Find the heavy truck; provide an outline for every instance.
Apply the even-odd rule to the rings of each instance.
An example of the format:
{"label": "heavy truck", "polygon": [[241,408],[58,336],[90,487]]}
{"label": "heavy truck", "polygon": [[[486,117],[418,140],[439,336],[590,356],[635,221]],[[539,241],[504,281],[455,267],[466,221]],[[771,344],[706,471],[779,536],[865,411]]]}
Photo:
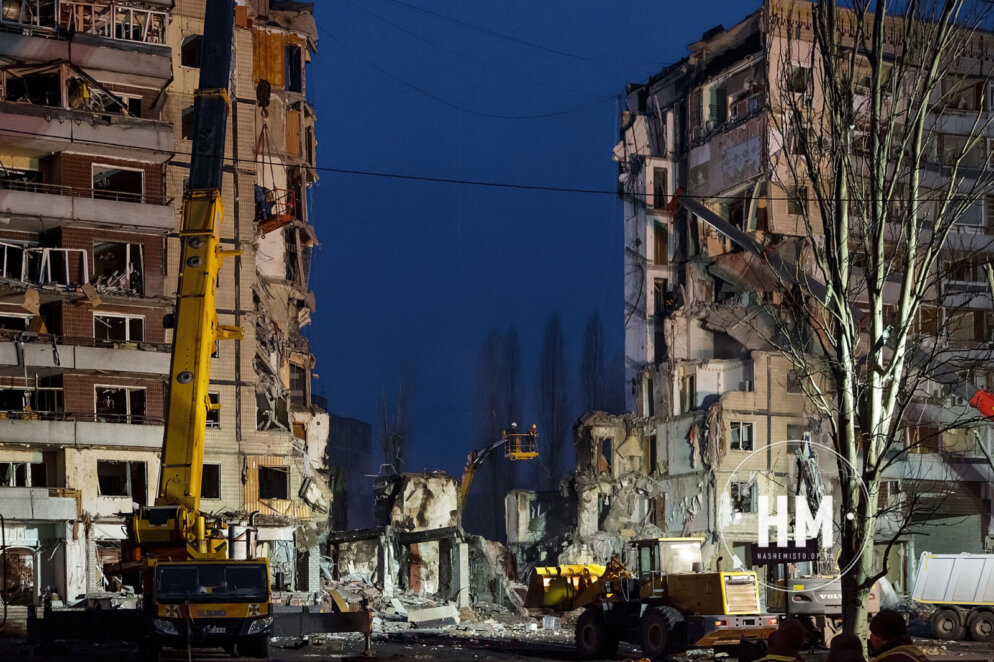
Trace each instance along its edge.
{"label": "heavy truck", "polygon": [[758,578],[753,571],[702,571],[702,537],[636,539],[629,543],[635,559],[634,569],[630,570],[615,558],[606,566],[563,566],[558,569],[544,568],[533,574],[535,588],[529,591],[532,606],[541,595],[545,606],[557,605],[561,608],[587,608],[578,620],[575,631],[576,649],[581,659],[612,657],[621,641],[639,645],[646,657],[653,658],[694,646],[711,648],[737,646],[742,638],[766,639],[777,628],[777,615],[761,613]]}
{"label": "heavy truck", "polygon": [[917,602],[935,607],[930,619],[931,630],[937,638],[947,640],[961,640],[968,637],[974,641],[988,643],[994,642],[994,554],[931,554],[925,551],[920,558],[912,598]]}

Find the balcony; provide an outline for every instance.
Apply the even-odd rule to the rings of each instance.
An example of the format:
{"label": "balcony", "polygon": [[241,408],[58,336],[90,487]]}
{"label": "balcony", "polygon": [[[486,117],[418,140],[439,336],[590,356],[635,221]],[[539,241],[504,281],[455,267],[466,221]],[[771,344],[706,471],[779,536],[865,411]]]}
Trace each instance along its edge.
{"label": "balcony", "polygon": [[71,521],[77,518],[77,501],[73,494],[74,490],[55,488],[0,487],[0,510],[8,521]]}
{"label": "balcony", "polygon": [[89,338],[51,336],[44,338],[33,338],[29,336],[13,337],[7,334],[0,333],[0,376],[19,376],[26,367],[41,375],[52,374],[60,370],[91,371],[106,370],[108,365],[113,365],[115,372],[141,374],[168,375],[170,362],[170,345],[139,342],[125,342],[99,341]]}
{"label": "balcony", "polygon": [[164,426],[162,421],[136,415],[123,417],[117,422],[109,421],[110,417],[87,414],[74,415],[60,412],[16,411],[0,411],[0,444],[29,444],[33,446],[59,446],[146,449],[160,449],[163,441]]}
{"label": "balcony", "polygon": [[20,152],[27,155],[39,157],[73,148],[77,151],[83,150],[89,154],[121,159],[140,160],[162,163],[172,155],[174,141],[172,125],[164,122],[109,113],[104,113],[19,101],[0,101],[0,134],[8,145],[16,145]]}
{"label": "balcony", "polygon": [[13,217],[20,220],[16,228],[38,232],[68,223],[84,223],[92,226],[118,230],[131,230],[164,234],[175,229],[175,211],[161,199],[145,195],[99,191],[49,184],[0,180],[0,216]]}
{"label": "balcony", "polygon": [[[75,0],[17,0],[10,3],[4,2],[4,11],[0,18],[0,30],[6,33],[0,41],[0,55],[9,60],[42,62],[63,61],[72,62],[93,71],[107,72],[99,77],[107,81],[162,88],[168,83],[172,73],[171,50],[166,44],[166,29],[169,18],[166,10],[173,4],[165,0],[149,0],[147,9],[107,2],[98,3]],[[62,37],[69,29],[75,33],[71,42]]]}

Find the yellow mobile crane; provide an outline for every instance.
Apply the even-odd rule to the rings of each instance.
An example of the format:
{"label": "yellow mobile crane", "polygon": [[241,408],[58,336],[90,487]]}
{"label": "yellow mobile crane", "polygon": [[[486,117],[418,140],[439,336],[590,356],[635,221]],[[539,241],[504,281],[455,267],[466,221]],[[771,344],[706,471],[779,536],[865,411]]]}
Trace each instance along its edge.
{"label": "yellow mobile crane", "polygon": [[258,559],[229,559],[228,543],[222,522],[210,519],[199,511],[207,411],[216,408],[208,398],[210,359],[216,340],[241,339],[242,329],[219,324],[215,307],[216,280],[224,259],[241,252],[221,250],[219,239],[223,214],[220,191],[229,102],[228,95],[235,0],[211,0],[206,5],[199,88],[195,95],[195,121],[189,185],[184,197],[177,309],[171,324],[174,332],[159,492],[154,506],[140,509],[129,521],[129,538],[123,548],[121,569],[141,578],[142,594],[140,650],[145,659],[158,660],[163,645],[178,647],[219,647],[253,657],[267,657],[272,618],[268,560]]}

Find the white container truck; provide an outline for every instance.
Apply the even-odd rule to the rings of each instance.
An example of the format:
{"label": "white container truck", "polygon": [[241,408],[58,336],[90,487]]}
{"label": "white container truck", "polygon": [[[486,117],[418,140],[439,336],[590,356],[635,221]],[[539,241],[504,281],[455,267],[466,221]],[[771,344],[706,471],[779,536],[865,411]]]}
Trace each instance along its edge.
{"label": "white container truck", "polygon": [[968,635],[972,640],[980,642],[994,642],[994,554],[930,554],[926,552],[921,555],[912,598],[918,602],[932,605],[936,608],[931,619],[931,628],[936,637],[947,640],[962,640]]}

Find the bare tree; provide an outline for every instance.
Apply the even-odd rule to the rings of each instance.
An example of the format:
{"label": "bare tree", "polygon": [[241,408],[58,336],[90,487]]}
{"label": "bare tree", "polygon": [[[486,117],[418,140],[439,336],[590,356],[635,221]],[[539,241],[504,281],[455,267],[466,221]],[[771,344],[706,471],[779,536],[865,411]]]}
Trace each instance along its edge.
{"label": "bare tree", "polygon": [[[882,508],[881,482],[888,470],[943,432],[975,423],[980,416],[949,399],[950,391],[971,397],[968,372],[991,358],[975,340],[989,340],[990,296],[982,285],[951,287],[952,275],[968,273],[967,281],[983,281],[982,266],[993,247],[988,237],[968,226],[982,223],[984,196],[991,191],[991,156],[986,147],[989,123],[992,35],[978,30],[990,4],[965,0],[866,0],[797,2],[771,0],[767,5],[769,74],[768,116],[772,135],[769,204],[782,199],[785,212],[797,219],[791,238],[763,248],[780,280],[776,306],[767,306],[777,346],[792,360],[802,389],[816,407],[839,456],[840,525],[844,629],[865,632],[867,593],[887,571],[887,556],[896,540],[914,526],[918,495],[898,508]],[[885,540],[881,559],[874,560],[873,544]]]}
{"label": "bare tree", "polygon": [[588,411],[601,411],[607,408],[607,395],[605,367],[604,329],[599,314],[595,312],[589,316],[585,329],[580,365],[580,377],[582,408]]}
{"label": "bare tree", "polygon": [[565,356],[565,342],[560,315],[555,312],[547,321],[542,349],[540,367],[540,395],[542,442],[540,453],[541,465],[546,477],[550,482],[550,487],[554,487],[562,473],[569,448],[570,419],[569,404],[569,379]]}
{"label": "bare tree", "polygon": [[389,465],[397,472],[403,471],[407,455],[407,448],[412,429],[414,389],[408,372],[403,370],[399,373],[395,397],[391,399],[385,389],[381,390],[378,415],[380,444],[384,464]]}

